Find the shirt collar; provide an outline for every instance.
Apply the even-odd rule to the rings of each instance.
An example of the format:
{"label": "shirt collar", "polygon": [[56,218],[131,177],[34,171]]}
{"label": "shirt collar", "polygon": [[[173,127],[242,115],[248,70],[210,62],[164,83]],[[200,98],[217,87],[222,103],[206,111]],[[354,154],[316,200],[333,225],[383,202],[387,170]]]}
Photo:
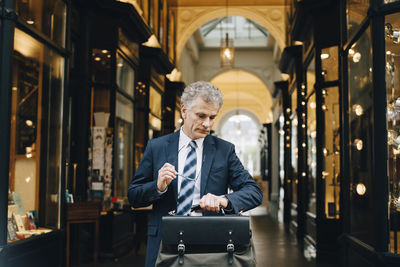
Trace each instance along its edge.
{"label": "shirt collar", "polygon": [[[179,151],[188,145],[192,139],[187,136],[184,132],[182,128],[183,127],[181,127],[179,139],[179,144],[178,151]],[[205,138],[201,138],[194,140],[196,142],[197,148],[202,148],[203,143],[204,139]]]}

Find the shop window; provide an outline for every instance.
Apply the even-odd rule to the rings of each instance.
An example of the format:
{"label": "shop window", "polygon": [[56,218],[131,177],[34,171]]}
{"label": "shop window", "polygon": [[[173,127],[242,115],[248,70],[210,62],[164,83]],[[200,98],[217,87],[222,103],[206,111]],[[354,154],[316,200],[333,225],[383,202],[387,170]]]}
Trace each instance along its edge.
{"label": "shop window", "polygon": [[340,206],[339,208],[340,185],[341,178],[340,169],[340,115],[339,92],[338,86],[325,89],[322,89],[322,96],[323,100],[321,104],[321,108],[323,113],[324,123],[324,129],[322,153],[323,154],[322,165],[322,182],[325,192],[325,201],[324,205],[325,215],[326,218],[339,218],[339,214]]}
{"label": "shop window", "polygon": [[297,109],[297,90],[292,91],[292,97],[291,102],[292,106],[291,127],[291,167],[292,167],[290,180],[292,187],[292,202],[296,204],[297,204],[297,196],[298,174],[298,138],[297,134],[298,120],[296,111]]}
{"label": "shop window", "polygon": [[40,0],[16,0],[16,10],[20,19],[29,25],[44,33],[48,37],[60,46],[65,47],[65,38],[66,16],[66,4],[61,0],[48,1]]}
{"label": "shop window", "polygon": [[334,47],[325,48],[321,50],[321,74],[322,77],[324,82],[334,81],[338,80],[338,73],[339,69],[338,64],[338,55],[339,57],[338,51],[338,47],[336,46],[332,46]]}
{"label": "shop window", "polygon": [[370,0],[347,0],[346,3],[347,25],[347,36],[348,40],[350,40],[360,28],[362,23],[366,17],[370,2]]}
{"label": "shop window", "polygon": [[372,245],[373,221],[373,217],[370,215],[373,208],[372,197],[372,190],[371,186],[373,170],[372,150],[373,144],[373,104],[372,93],[373,89],[372,82],[372,61],[370,28],[368,27],[357,42],[352,47],[348,54],[348,66],[349,110],[347,111],[349,115],[349,158],[350,166],[349,170],[350,180],[350,231],[353,236],[368,244]]}
{"label": "shop window", "polygon": [[[307,151],[308,153],[307,157],[308,175],[308,211],[316,215],[316,186],[317,168],[317,164],[316,149],[317,151],[316,142],[316,104],[315,93],[312,93],[307,102],[307,143],[308,147]],[[309,79],[306,83],[310,83]],[[315,84],[315,77],[314,82]]]}
{"label": "shop window", "polygon": [[151,139],[159,136],[161,132],[161,123],[162,113],[161,109],[162,105],[162,96],[160,92],[152,86],[150,86],[150,99],[149,106],[150,110],[149,119],[149,139]]}
{"label": "shop window", "polygon": [[121,94],[117,92],[116,111],[116,117],[115,126],[116,132],[115,157],[114,170],[115,175],[114,194],[118,199],[126,199],[128,186],[132,177],[133,147],[133,128],[134,122],[133,120],[134,116],[133,105],[132,101]]}
{"label": "shop window", "polygon": [[388,173],[389,183],[390,227],[390,252],[400,254],[400,129],[399,125],[400,111],[400,53],[399,37],[400,29],[400,20],[398,14],[386,16],[386,80],[387,102],[387,117],[388,139]]}
{"label": "shop window", "polygon": [[116,82],[119,89],[123,91],[131,97],[134,97],[134,86],[135,74],[134,70],[130,64],[122,57],[118,54],[117,55],[117,63],[116,78]]}
{"label": "shop window", "polygon": [[110,116],[111,112],[111,91],[110,89],[112,77],[111,64],[112,58],[110,49],[93,48],[91,56],[91,80],[93,84],[91,91],[90,122],[91,133],[89,146],[88,185],[89,192],[88,199],[104,200],[104,208],[108,208],[110,204],[112,189],[113,163],[113,142],[114,128],[109,127]]}
{"label": "shop window", "polygon": [[27,238],[60,228],[60,207],[61,199],[60,184],[62,164],[62,122],[64,74],[64,58],[52,50],[19,29],[15,29],[12,69],[12,80],[11,97],[12,105],[11,116],[9,190],[8,213],[8,242],[23,238]]}
{"label": "shop window", "polygon": [[109,84],[111,81],[111,54],[109,50],[105,49],[93,48],[92,51],[92,82],[96,83]]}

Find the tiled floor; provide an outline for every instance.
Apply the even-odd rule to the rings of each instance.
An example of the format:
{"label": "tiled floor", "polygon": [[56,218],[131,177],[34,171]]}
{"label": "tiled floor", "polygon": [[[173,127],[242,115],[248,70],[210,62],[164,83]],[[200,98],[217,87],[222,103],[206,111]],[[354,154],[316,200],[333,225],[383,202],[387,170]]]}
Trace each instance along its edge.
{"label": "tiled floor", "polygon": [[[285,232],[283,224],[278,222],[270,217],[267,213],[265,207],[260,207],[246,213],[251,216],[251,225],[253,233],[253,241],[256,249],[257,265],[259,267],[330,267],[334,267],[330,265],[315,264],[315,262],[306,260],[300,252],[297,246],[296,239],[294,235]],[[133,251],[129,254],[116,260],[100,260],[99,267],[125,267],[144,266],[145,252],[144,245],[137,254]],[[89,263],[90,264],[82,264],[78,267],[88,267],[93,265]]]}

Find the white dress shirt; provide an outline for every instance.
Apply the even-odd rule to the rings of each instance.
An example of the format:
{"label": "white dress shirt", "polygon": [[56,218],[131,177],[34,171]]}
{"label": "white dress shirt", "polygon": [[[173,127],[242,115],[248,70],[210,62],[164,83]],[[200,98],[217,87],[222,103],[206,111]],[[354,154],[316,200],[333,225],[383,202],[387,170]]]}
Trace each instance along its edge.
{"label": "white dress shirt", "polygon": [[[200,198],[201,171],[202,163],[203,148],[203,144],[204,138],[200,138],[195,140],[197,146],[196,151],[197,161],[195,186],[192,204],[192,206],[199,204]],[[181,128],[180,132],[178,150],[178,169],[177,171],[181,174],[183,174],[186,158],[191,148],[189,144],[192,139],[187,136],[184,132],[182,128]],[[178,180],[178,197],[180,191],[181,183],[183,178],[181,176],[177,176]],[[199,212],[193,212],[189,215],[194,216],[200,216],[203,214]]]}

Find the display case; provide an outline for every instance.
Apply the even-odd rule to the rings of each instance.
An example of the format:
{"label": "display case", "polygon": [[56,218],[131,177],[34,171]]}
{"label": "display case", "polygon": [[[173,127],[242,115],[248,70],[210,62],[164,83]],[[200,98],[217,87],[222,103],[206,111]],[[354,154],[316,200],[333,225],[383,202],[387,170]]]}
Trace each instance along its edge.
{"label": "display case", "polygon": [[400,81],[399,77],[400,61],[400,19],[398,14],[385,16],[385,31],[386,35],[385,42],[386,46],[385,50],[386,58],[386,81],[387,103],[387,118],[388,140],[388,163],[389,205],[390,217],[389,226],[390,232],[390,243],[389,247],[391,253],[400,254],[400,155],[400,127],[399,123],[400,115]]}

